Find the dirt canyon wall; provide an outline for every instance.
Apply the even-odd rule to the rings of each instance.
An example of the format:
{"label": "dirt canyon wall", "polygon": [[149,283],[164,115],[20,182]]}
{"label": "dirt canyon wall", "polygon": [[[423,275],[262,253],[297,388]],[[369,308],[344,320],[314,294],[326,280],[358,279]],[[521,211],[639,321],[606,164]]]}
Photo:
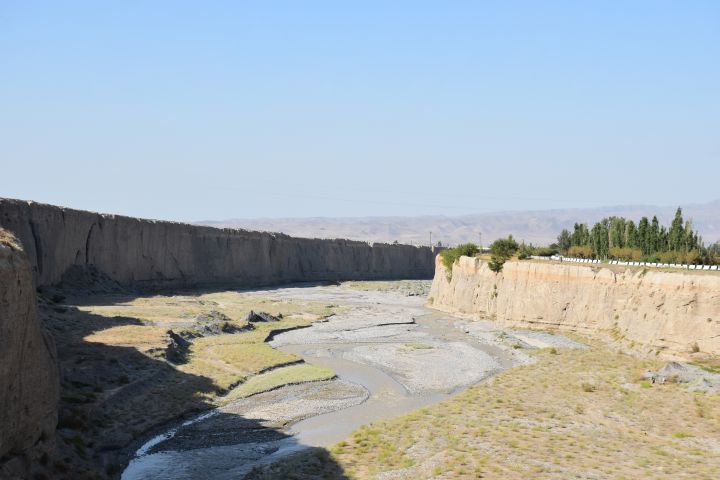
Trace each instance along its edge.
{"label": "dirt canyon wall", "polygon": [[433,278],[434,254],[431,248],[405,245],[373,244],[357,241],[295,238],[282,234],[207,227],[94,213],[11,199],[0,199],[0,226],[14,233],[24,246],[38,286],[54,285],[84,269],[97,269],[105,276],[125,286],[174,287],[220,284],[239,286],[260,286],[302,281]]}
{"label": "dirt canyon wall", "polygon": [[713,272],[682,273],[674,272],[610,269],[597,266],[584,266],[534,261],[508,261],[498,275],[491,271],[486,262],[478,258],[463,257],[454,265],[451,277],[437,257],[435,276],[430,294],[432,307],[442,311],[492,319],[509,326],[564,329],[585,334],[602,334],[652,349],[683,355],[697,351],[720,355],[720,274]]}
{"label": "dirt canyon wall", "polygon": [[58,360],[52,339],[45,333],[38,318],[36,288],[55,285],[103,290],[120,286],[143,289],[207,286],[252,287],[311,281],[433,278],[435,252],[430,248],[404,245],[372,244],[356,241],[294,238],[287,235],[208,227],[95,213],[11,199],[0,199],[0,479],[48,478],[45,473],[32,470],[50,465],[47,454],[54,452],[60,385]]}
{"label": "dirt canyon wall", "polygon": [[[43,435],[48,436],[54,431],[57,421],[57,405],[59,394],[59,374],[54,345],[50,337],[42,330],[37,316],[36,296],[29,265],[23,251],[15,239],[0,228],[0,407],[0,463],[5,454],[23,452],[33,446]],[[0,465],[0,478],[8,478],[5,469]],[[23,469],[22,464],[13,467]],[[17,458],[16,463],[23,461]]]}

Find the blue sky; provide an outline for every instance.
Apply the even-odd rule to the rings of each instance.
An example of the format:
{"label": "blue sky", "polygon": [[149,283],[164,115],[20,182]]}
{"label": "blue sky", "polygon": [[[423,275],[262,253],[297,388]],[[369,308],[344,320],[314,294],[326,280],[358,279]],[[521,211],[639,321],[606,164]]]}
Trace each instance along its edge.
{"label": "blue sky", "polygon": [[58,2],[4,1],[0,7],[0,196],[29,199],[86,209],[148,217],[183,220],[258,217],[462,214],[492,210],[580,207],[636,203],[675,205],[720,198],[720,3],[712,1],[559,2],[369,2]]}

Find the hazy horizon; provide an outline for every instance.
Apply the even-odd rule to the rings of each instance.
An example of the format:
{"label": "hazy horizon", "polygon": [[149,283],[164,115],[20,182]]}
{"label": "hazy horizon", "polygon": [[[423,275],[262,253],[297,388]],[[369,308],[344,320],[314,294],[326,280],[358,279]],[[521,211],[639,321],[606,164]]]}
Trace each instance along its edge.
{"label": "hazy horizon", "polygon": [[[457,216],[316,217],[207,220],[196,222],[203,225],[275,232],[280,232],[300,237],[343,238],[375,242],[394,242],[417,244],[429,244],[431,231],[434,245],[438,240],[446,246],[469,242],[487,244],[498,238],[512,235],[519,240],[541,245],[553,243],[562,229],[571,229],[576,222],[591,225],[605,217],[621,216],[638,222],[643,215],[651,218],[656,215],[662,224],[669,224],[678,206],[628,205],[617,205],[592,208],[577,208],[546,210],[506,211]],[[709,203],[682,205],[684,218],[691,221],[706,243],[720,242],[720,199]]]}
{"label": "hazy horizon", "polygon": [[318,219],[327,219],[398,218],[446,217],[451,218],[471,217],[478,215],[494,215],[506,213],[561,212],[572,210],[584,211],[587,210],[601,210],[621,208],[653,208],[666,209],[670,208],[675,209],[679,207],[684,209],[688,207],[697,206],[720,205],[720,197],[706,202],[670,204],[649,204],[645,203],[629,204],[609,204],[596,206],[586,207],[548,208],[522,208],[479,211],[473,213],[459,214],[430,214],[408,215],[358,215],[336,216],[323,215],[313,216],[284,217],[282,216],[268,216],[262,217],[258,216],[196,219],[190,223],[219,222],[230,220],[261,220]]}

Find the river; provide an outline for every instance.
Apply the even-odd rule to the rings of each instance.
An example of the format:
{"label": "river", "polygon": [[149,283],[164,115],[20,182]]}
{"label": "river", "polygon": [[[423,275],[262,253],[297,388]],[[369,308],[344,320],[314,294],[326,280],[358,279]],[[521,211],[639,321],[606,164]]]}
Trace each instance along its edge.
{"label": "river", "polygon": [[[170,429],[145,443],[123,473],[122,480],[159,479],[240,479],[253,468],[309,446],[329,446],[345,438],[359,426],[403,414],[447,398],[508,368],[531,361],[530,357],[508,344],[508,338],[520,341],[523,332],[500,331],[491,324],[466,321],[425,308],[426,298],[414,289],[357,289],[340,286],[285,287],[244,293],[280,299],[299,299],[331,302],[346,308],[328,321],[276,335],[271,346],[302,356],[305,362],[330,367],[337,373],[337,379],[309,384],[289,386],[232,403]],[[420,290],[427,290],[427,282],[418,282]]]}

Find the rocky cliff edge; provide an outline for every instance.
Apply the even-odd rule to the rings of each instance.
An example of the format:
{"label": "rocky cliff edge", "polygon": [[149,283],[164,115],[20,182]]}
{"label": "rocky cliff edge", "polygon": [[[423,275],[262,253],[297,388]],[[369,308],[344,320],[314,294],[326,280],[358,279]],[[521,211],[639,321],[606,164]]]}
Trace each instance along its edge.
{"label": "rocky cliff edge", "polygon": [[0,407],[0,478],[14,478],[20,476],[34,460],[21,457],[39,441],[53,437],[57,421],[57,409],[59,393],[59,374],[54,345],[50,337],[43,332],[37,316],[36,295],[29,264],[24,252],[15,238],[7,232],[0,229]]}
{"label": "rocky cliff edge", "polygon": [[720,354],[720,274],[713,272],[684,273],[643,270],[625,270],[534,261],[508,261],[500,273],[493,273],[481,258],[462,257],[454,266],[451,275],[443,266],[438,256],[429,303],[438,310],[480,318],[492,318],[504,325],[548,329],[561,329],[587,334],[600,334],[651,350],[682,356],[695,353]]}

